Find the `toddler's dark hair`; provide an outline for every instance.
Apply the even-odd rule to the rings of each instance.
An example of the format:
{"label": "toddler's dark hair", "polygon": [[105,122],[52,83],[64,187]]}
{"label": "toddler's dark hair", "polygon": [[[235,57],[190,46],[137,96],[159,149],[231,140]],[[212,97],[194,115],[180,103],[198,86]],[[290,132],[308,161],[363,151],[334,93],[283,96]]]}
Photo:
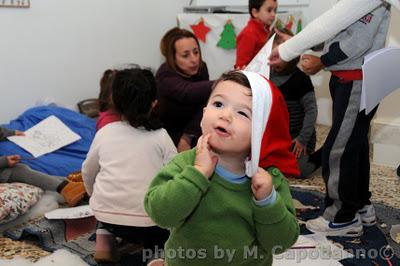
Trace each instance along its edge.
{"label": "toddler's dark hair", "polygon": [[[248,7],[250,16],[253,18],[252,11],[253,8],[259,11],[261,6],[263,5],[266,0],[249,0],[249,2]],[[277,1],[275,0],[274,0],[275,2]]]}
{"label": "toddler's dark hair", "polygon": [[107,69],[103,74],[103,75],[100,81],[100,91],[98,99],[99,107],[99,112],[103,112],[107,110],[112,107],[112,103],[110,97],[112,93],[112,84],[115,76],[116,70]]}
{"label": "toddler's dark hair", "polygon": [[128,121],[130,125],[136,128],[143,127],[147,130],[155,130],[161,128],[161,123],[160,121],[153,111],[152,105],[156,98],[157,89],[156,88],[156,82],[152,72],[147,69],[141,69],[136,67],[134,68],[119,70],[115,76],[112,87],[112,96],[115,110],[119,113]]}
{"label": "toddler's dark hair", "polygon": [[212,90],[216,89],[215,88],[220,82],[225,81],[232,81],[237,83],[250,89],[250,93],[251,91],[251,87],[250,83],[245,74],[244,75],[241,71],[233,70],[231,71],[229,71],[222,74],[220,78],[215,81],[212,87]]}

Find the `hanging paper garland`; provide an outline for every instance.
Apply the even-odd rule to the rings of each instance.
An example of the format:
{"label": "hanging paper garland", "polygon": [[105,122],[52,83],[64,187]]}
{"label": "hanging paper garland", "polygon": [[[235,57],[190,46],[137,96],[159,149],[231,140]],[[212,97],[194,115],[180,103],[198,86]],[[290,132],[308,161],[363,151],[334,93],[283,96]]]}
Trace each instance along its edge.
{"label": "hanging paper garland", "polygon": [[195,36],[200,40],[205,43],[206,41],[206,36],[209,31],[211,31],[211,28],[205,25],[204,19],[202,18],[201,18],[198,24],[192,25],[190,25],[190,26],[193,31]]}
{"label": "hanging paper garland", "polygon": [[289,15],[288,21],[286,25],[285,26],[286,29],[290,31],[291,31],[291,30],[293,26],[294,21],[294,17],[291,15]]}
{"label": "hanging paper garland", "polygon": [[282,31],[282,30],[284,27],[281,19],[278,18],[276,22],[275,26],[278,30]]}
{"label": "hanging paper garland", "polygon": [[230,49],[235,49],[236,47],[236,33],[235,35],[234,27],[231,21],[232,20],[228,20],[224,26],[224,30],[223,31],[220,35],[221,37],[218,43],[217,42],[217,46],[227,50]]}

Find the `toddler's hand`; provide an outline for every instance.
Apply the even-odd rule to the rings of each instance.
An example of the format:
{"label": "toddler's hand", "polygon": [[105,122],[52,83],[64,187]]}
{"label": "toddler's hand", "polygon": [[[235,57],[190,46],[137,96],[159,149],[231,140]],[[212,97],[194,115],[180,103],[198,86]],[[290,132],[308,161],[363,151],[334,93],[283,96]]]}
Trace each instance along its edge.
{"label": "toddler's hand", "polygon": [[308,75],[313,75],[317,73],[324,68],[324,66],[321,61],[319,57],[317,56],[307,54],[302,56],[300,64],[301,64],[302,71]]}
{"label": "toddler's hand", "polygon": [[257,172],[252,178],[252,183],[251,187],[255,198],[257,199],[255,200],[262,200],[266,198],[271,194],[273,186],[272,179],[271,175],[265,170],[263,168],[259,167]]}
{"label": "toddler's hand", "polygon": [[7,156],[8,167],[14,167],[19,161],[20,163],[20,156],[18,155],[9,155],[11,156]]}
{"label": "toddler's hand", "polygon": [[25,133],[23,131],[15,130],[15,136],[25,136]]}
{"label": "toddler's hand", "polygon": [[298,158],[303,154],[306,155],[307,151],[306,153],[306,147],[302,144],[296,139],[294,140],[293,141],[293,147],[292,151],[295,155],[297,159]]}
{"label": "toddler's hand", "polygon": [[196,148],[196,156],[195,160],[194,167],[199,171],[208,179],[212,176],[213,173],[218,160],[217,156],[213,154],[210,148],[209,141],[211,135],[209,133],[205,135],[202,135],[198,140],[198,142]]}

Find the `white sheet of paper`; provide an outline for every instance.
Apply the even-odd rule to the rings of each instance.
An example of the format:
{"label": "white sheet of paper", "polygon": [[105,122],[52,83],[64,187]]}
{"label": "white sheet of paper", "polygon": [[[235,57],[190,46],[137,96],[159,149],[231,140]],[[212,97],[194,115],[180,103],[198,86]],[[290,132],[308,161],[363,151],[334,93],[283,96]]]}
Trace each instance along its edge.
{"label": "white sheet of paper", "polygon": [[45,217],[48,219],[76,219],[89,217],[94,215],[91,208],[87,205],[83,205],[81,206],[69,208],[59,208],[46,213],[45,212]]}
{"label": "white sheet of paper", "polygon": [[264,76],[269,79],[270,77],[270,66],[268,63],[268,59],[272,51],[273,41],[275,37],[275,33],[263,47],[252,60],[246,67],[244,70],[258,73]]}
{"label": "white sheet of paper", "polygon": [[363,74],[362,95],[361,93],[360,111],[365,110],[367,114],[371,111],[388,95],[400,87],[400,48],[384,48],[370,54],[365,57],[363,66],[362,67]]}
{"label": "white sheet of paper", "polygon": [[16,136],[8,137],[8,139],[36,157],[55,151],[62,147],[72,143],[82,138],[70,129],[60,120],[56,117],[52,115],[48,117],[29,129],[24,132],[26,136]]}

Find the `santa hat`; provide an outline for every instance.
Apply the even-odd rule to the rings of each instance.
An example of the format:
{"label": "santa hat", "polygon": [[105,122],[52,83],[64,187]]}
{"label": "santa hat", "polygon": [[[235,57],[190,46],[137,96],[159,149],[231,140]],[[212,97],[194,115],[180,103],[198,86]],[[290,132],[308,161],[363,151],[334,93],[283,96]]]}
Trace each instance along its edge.
{"label": "santa hat", "polygon": [[265,168],[273,166],[277,168],[286,176],[297,176],[300,174],[294,154],[290,150],[292,142],[289,132],[289,117],[285,102],[279,90],[263,76],[257,73],[245,71],[241,71],[247,78],[250,84],[252,92],[252,121],[251,144],[251,155],[246,162],[246,175],[250,177],[254,176],[258,170],[258,166]]}

